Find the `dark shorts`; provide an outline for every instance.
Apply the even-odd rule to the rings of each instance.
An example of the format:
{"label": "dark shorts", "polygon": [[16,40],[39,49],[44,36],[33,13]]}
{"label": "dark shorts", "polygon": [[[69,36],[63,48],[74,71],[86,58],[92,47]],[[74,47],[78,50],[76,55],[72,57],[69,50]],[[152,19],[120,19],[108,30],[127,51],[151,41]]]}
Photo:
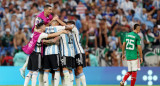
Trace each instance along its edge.
{"label": "dark shorts", "polygon": [[61,58],[61,65],[62,69],[64,67],[71,69],[73,66],[72,62],[73,64],[72,60],[73,62],[73,57],[68,56],[64,56],[62,57]]}
{"label": "dark shorts", "polygon": [[54,54],[52,55],[48,55],[44,56],[44,60],[43,61],[44,65],[43,69],[46,70],[57,70],[59,67],[60,63],[60,59],[58,54]]}
{"label": "dark shorts", "polygon": [[36,71],[42,68],[42,60],[41,53],[37,53],[33,51],[30,55],[29,58],[28,66],[27,69],[32,71]]}
{"label": "dark shorts", "polygon": [[85,54],[76,54],[75,57],[75,67],[77,68],[79,66],[86,67],[85,56]]}

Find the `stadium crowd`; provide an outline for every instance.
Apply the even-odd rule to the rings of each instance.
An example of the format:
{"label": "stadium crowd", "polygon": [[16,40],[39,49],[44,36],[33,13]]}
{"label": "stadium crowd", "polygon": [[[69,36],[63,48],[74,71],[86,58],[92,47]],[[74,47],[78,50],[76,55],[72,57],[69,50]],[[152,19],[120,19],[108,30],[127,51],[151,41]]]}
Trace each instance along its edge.
{"label": "stadium crowd", "polygon": [[[81,43],[86,52],[86,62],[87,66],[122,66],[126,65],[121,61],[121,51],[123,38],[126,33],[132,31],[133,26],[136,22],[141,25],[141,31],[138,35],[141,37],[141,41],[144,57],[145,59],[145,53],[149,51],[154,51],[157,57],[159,62],[152,62],[155,64],[148,65],[145,63],[142,65],[147,66],[160,66],[160,25],[160,0],[0,0],[0,65],[9,65],[22,66],[25,62],[27,55],[21,51],[22,46],[26,44],[29,40],[31,35],[31,29],[33,26],[36,15],[43,11],[44,5],[48,4],[53,6],[53,15],[58,15],[61,20],[65,21],[71,20],[75,21],[76,26],[80,33],[81,39]],[[153,49],[158,48],[155,50]]]}

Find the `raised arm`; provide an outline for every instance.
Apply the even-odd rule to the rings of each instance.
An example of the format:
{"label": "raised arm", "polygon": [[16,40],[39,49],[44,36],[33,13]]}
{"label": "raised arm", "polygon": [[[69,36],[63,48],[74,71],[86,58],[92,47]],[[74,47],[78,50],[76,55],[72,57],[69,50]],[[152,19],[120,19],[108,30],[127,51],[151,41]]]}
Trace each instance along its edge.
{"label": "raised arm", "polygon": [[66,30],[62,30],[62,31],[50,34],[48,34],[47,38],[52,38],[60,35],[61,34],[66,34],[70,33]]}
{"label": "raised arm", "polygon": [[60,39],[59,35],[58,37],[52,38],[53,39],[43,40],[44,45],[45,44],[58,44],[58,43]]}
{"label": "raised arm", "polygon": [[65,23],[61,20],[59,18],[55,19],[63,26],[66,26],[66,23]]}

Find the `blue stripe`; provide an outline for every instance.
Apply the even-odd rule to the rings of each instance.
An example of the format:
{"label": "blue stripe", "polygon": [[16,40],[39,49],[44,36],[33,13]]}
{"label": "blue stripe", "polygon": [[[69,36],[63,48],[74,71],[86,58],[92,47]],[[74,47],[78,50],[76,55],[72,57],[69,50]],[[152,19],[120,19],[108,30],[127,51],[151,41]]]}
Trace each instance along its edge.
{"label": "blue stripe", "polygon": [[77,53],[77,48],[75,43],[75,39],[73,37],[74,41],[73,39],[73,43],[75,50],[76,55]]}
{"label": "blue stripe", "polygon": [[64,70],[63,73],[65,73],[70,72],[68,70]]}
{"label": "blue stripe", "polygon": [[[71,50],[70,50],[68,42],[69,42],[69,38],[65,33],[66,43],[66,44],[68,52],[68,56],[71,56]],[[66,54],[66,56],[67,56],[67,55]]]}
{"label": "blue stripe", "polygon": [[79,78],[85,74],[83,72],[77,76],[75,76],[75,78]]}
{"label": "blue stripe", "polygon": [[[55,54],[57,49],[55,48],[55,44],[53,44],[52,47],[52,54]],[[52,28],[54,29],[54,32],[58,32],[57,31],[56,27]]]}

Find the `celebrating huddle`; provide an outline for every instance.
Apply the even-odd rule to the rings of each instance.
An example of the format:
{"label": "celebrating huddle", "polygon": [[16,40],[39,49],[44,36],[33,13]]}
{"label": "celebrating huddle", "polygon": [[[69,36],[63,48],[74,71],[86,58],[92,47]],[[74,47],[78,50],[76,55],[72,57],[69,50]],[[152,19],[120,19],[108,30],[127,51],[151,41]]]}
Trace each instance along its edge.
{"label": "celebrating huddle", "polygon": [[[60,77],[61,75],[62,82],[62,86],[73,86],[73,83],[74,79],[72,71],[73,69],[75,70],[76,82],[77,86],[80,86],[80,82],[82,82],[83,86],[86,86],[86,82],[84,73],[83,72],[83,67],[85,67],[85,58],[84,51],[80,43],[79,31],[78,30],[75,25],[73,21],[68,21],[66,24],[63,22],[56,16],[55,15],[54,19],[50,13],[51,6],[47,5],[44,8],[44,12],[40,13],[37,17],[35,21],[35,25],[33,29],[33,34],[31,38],[31,40],[27,45],[23,47],[23,51],[28,54],[30,54],[30,55],[27,59],[26,63],[24,65],[20,70],[21,74],[24,78],[24,74],[26,66],[29,71],[29,72],[25,78],[24,86],[27,86],[30,79],[32,76],[32,86],[36,86],[38,72],[40,72],[39,77],[39,86],[49,86],[49,81],[48,79],[49,73],[52,73],[52,86],[57,86],[59,85]],[[47,26],[48,23],[51,26]]]}

